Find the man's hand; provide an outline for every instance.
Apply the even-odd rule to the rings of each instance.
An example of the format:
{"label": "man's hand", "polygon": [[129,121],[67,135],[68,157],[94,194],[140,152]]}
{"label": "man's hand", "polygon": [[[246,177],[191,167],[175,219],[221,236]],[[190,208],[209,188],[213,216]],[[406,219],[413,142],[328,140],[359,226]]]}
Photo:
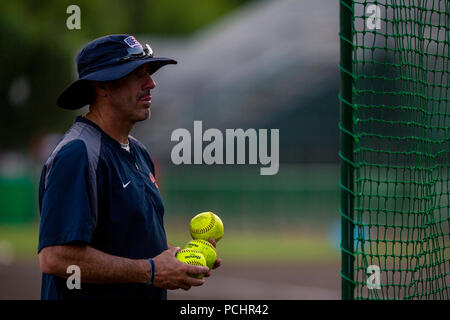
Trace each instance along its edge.
{"label": "man's hand", "polygon": [[153,285],[157,287],[169,289],[180,289],[188,290],[193,286],[201,286],[206,281],[203,279],[194,278],[189,275],[196,275],[201,274],[208,275],[209,271],[208,267],[194,266],[183,263],[176,259],[175,256],[180,249],[179,247],[172,247],[153,258],[155,266],[155,271]]}
{"label": "man's hand", "polygon": [[[214,269],[218,268],[221,264],[221,259],[219,258],[218,257],[213,266],[213,270]],[[214,238],[210,238],[208,241],[216,248],[216,240],[215,242]]]}

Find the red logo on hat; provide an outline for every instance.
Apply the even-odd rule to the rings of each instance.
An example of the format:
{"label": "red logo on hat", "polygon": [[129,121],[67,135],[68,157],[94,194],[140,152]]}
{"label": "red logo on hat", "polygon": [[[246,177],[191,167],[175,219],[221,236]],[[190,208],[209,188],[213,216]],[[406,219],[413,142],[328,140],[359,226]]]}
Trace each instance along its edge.
{"label": "red logo on hat", "polygon": [[125,37],[124,41],[126,44],[132,48],[137,46],[141,46],[141,44],[132,36],[130,36],[126,38]]}
{"label": "red logo on hat", "polygon": [[149,175],[150,179],[155,185],[158,189],[159,191],[159,187],[158,184],[157,184],[155,179],[152,173],[150,171]]}

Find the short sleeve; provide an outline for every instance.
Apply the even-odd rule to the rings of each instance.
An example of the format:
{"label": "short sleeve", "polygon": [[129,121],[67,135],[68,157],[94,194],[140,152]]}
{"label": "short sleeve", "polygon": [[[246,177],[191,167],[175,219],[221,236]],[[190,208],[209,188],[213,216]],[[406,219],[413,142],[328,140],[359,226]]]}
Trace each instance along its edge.
{"label": "short sleeve", "polygon": [[39,238],[38,252],[47,246],[67,244],[77,242],[90,243],[93,231],[95,225],[90,204],[90,194],[94,194],[91,189],[90,178],[89,161],[86,147],[83,141],[79,140],[73,140],[64,145],[44,167],[41,177],[39,195],[39,199],[41,214]]}

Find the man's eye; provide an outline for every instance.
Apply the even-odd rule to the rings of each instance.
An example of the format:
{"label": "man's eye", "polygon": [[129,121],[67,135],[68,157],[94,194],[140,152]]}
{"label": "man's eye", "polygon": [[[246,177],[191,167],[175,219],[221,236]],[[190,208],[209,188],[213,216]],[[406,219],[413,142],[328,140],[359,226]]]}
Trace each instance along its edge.
{"label": "man's eye", "polygon": [[148,72],[146,71],[148,70],[142,69],[138,71],[134,74],[138,77],[141,78],[146,76]]}

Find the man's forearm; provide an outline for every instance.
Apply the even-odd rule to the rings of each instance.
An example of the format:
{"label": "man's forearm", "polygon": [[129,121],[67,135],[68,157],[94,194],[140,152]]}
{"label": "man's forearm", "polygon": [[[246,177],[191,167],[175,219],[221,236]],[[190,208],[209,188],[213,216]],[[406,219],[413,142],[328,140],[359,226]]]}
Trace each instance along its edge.
{"label": "man's forearm", "polygon": [[41,266],[45,263],[48,273],[61,277],[67,278],[70,274],[66,273],[67,267],[71,265],[76,265],[80,268],[81,274],[81,281],[88,283],[148,283],[150,274],[150,263],[144,259],[138,260],[125,258],[111,255],[98,250],[89,246],[83,246],[65,245],[63,246],[56,246],[44,248],[40,254]]}

